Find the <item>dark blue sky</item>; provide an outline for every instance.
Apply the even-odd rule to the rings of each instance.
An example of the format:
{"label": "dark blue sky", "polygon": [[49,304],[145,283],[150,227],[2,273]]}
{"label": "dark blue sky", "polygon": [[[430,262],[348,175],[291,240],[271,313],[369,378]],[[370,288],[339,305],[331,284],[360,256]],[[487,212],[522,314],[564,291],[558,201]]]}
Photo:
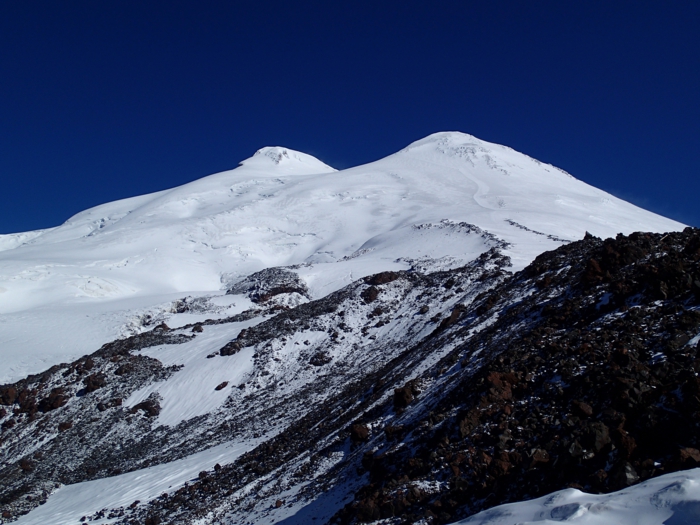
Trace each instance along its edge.
{"label": "dark blue sky", "polygon": [[340,169],[375,160],[435,131],[458,130],[509,146],[564,169],[583,180],[647,208],[700,227],[700,2],[594,1],[407,1],[299,2],[71,0],[63,1],[5,0],[0,5],[0,234],[57,225],[81,210],[108,201],[167,188],[232,167],[264,145],[282,145],[309,153]]}

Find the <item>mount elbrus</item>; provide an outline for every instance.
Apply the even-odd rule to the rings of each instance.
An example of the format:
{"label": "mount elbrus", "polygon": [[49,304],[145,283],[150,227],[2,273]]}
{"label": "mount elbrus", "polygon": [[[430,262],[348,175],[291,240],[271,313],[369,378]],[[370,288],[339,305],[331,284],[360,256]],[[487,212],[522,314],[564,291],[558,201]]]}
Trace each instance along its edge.
{"label": "mount elbrus", "polygon": [[[500,504],[536,497],[566,488],[604,494],[697,465],[699,453],[700,231],[650,213],[585,184],[558,169],[506,148],[459,133],[438,133],[374,163],[339,172],[306,154],[282,148],[264,148],[236,168],[177,188],[94,207],[52,229],[0,236],[0,421],[0,523],[285,523],[451,523]],[[692,489],[677,504],[654,492],[666,517],[692,509]],[[593,503],[577,503],[576,512],[557,511],[561,521],[582,515]],[[700,482],[700,475],[691,470],[680,484]]]}

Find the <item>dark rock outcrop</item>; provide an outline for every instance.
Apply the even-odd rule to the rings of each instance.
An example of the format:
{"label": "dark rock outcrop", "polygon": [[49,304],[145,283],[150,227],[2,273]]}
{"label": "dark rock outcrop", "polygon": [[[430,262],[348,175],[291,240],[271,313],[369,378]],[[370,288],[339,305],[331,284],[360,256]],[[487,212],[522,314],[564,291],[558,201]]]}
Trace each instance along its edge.
{"label": "dark rock outcrop", "polygon": [[255,273],[236,283],[228,288],[227,294],[242,294],[247,295],[254,303],[264,303],[277,295],[284,294],[296,293],[308,298],[308,289],[305,283],[295,272],[282,268],[269,268]]}

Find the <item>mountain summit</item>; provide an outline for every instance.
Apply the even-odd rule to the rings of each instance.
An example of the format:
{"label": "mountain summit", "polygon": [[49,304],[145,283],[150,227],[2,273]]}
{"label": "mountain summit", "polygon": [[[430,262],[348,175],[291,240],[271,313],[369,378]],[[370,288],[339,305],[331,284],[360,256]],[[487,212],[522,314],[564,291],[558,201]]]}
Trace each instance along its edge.
{"label": "mountain summit", "polygon": [[[445,524],[514,498],[531,498],[568,487],[608,493],[700,462],[699,348],[700,232],[625,202],[510,148],[452,132],[433,134],[379,161],[339,171],[308,155],[279,147],[263,148],[236,168],[164,191],[105,204],[79,213],[56,228],[0,237],[0,520],[42,525],[87,522],[120,524],[319,523]],[[567,506],[548,517],[578,515]],[[651,484],[653,496],[676,505]]]}
{"label": "mountain summit", "polygon": [[316,158],[310,155],[283,147],[265,147],[258,150],[251,158],[241,161],[240,166],[259,169],[263,171],[269,171],[272,165],[276,166],[285,173],[314,174],[338,171],[327,165]]}
{"label": "mountain summit", "polygon": [[[338,172],[310,155],[279,147],[262,148],[235,169],[212,175],[175,188],[106,204],[81,212],[56,228],[0,237],[0,246],[13,247],[0,252],[0,311],[8,321],[0,327],[5,366],[0,371],[0,381],[14,380],[54,364],[77,357],[110,340],[140,330],[136,312],[156,312],[181,296],[223,293],[229,284],[268,267],[303,265],[295,270],[307,283],[312,297],[319,298],[364,276],[381,271],[421,268],[436,270],[462,266],[490,248],[500,245],[516,269],[524,268],[541,252],[583,237],[586,230],[601,238],[634,231],[666,231],[683,228],[681,224],[641,209],[580,181],[559,169],[502,146],[458,132],[435,133],[382,160]],[[40,318],[46,330],[33,330]]]}

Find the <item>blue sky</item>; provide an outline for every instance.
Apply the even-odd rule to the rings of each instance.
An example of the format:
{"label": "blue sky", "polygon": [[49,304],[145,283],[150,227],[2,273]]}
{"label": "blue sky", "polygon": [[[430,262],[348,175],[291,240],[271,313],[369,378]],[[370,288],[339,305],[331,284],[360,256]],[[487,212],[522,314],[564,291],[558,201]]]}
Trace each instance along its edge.
{"label": "blue sky", "polygon": [[700,227],[700,30],[700,2],[584,1],[301,2],[177,1],[56,1],[10,0],[0,3],[0,234],[54,226],[81,210],[108,201],[168,188],[232,167],[264,145],[281,145],[310,153],[339,169],[377,160],[435,131],[459,130],[509,146],[568,171],[578,178],[646,208]]}

